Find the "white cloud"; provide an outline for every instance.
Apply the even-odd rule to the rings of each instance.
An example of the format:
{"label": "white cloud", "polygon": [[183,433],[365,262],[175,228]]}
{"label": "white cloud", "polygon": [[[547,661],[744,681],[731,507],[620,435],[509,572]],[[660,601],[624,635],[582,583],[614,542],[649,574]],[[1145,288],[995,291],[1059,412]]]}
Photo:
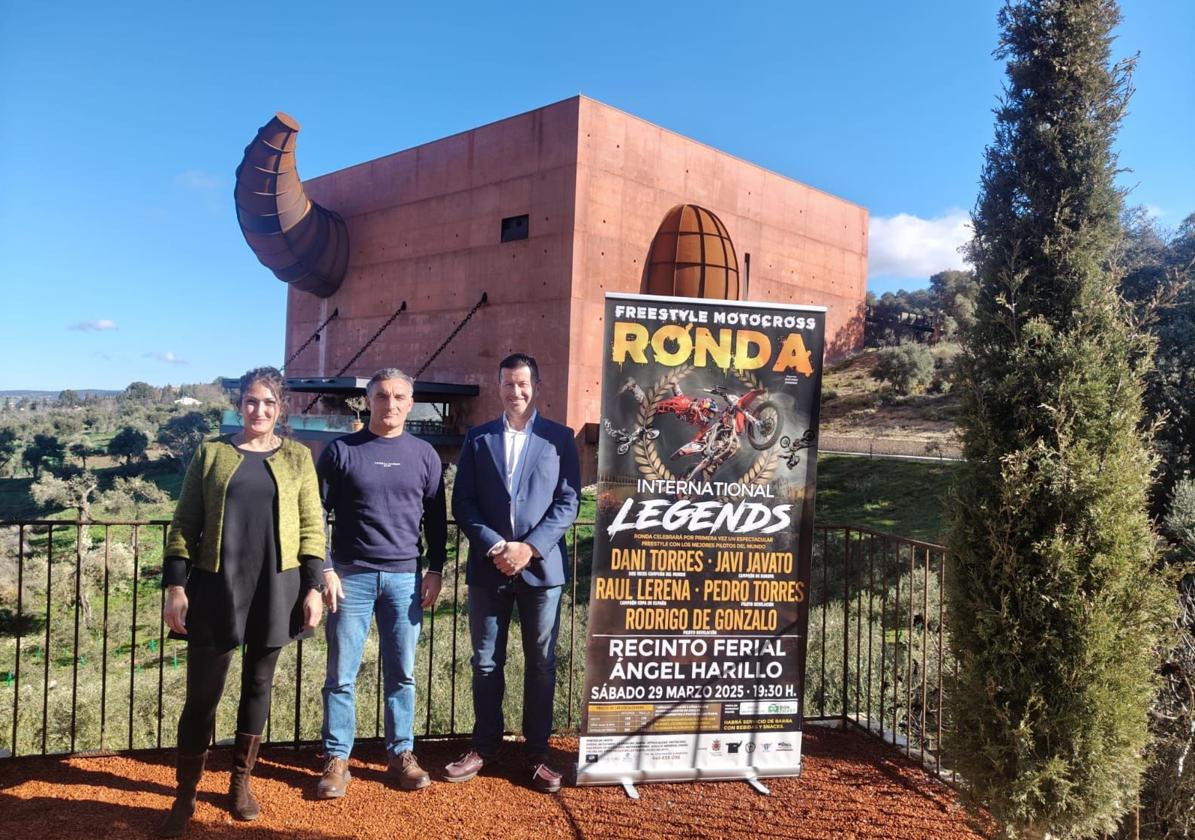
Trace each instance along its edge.
{"label": "white cloud", "polygon": [[156,352],[146,353],[145,357],[157,360],[164,363],[175,365],[185,365],[189,362],[177,357],[172,351]]}
{"label": "white cloud", "polygon": [[1147,205],[1143,205],[1145,211],[1148,217],[1152,219],[1159,219],[1167,214],[1163,208],[1153,205],[1145,204]]}
{"label": "white cloud", "polygon": [[959,249],[973,238],[969,213],[961,210],[952,210],[939,217],[927,219],[904,213],[889,217],[873,217],[870,222],[869,241],[869,276],[925,279],[940,271],[951,269],[964,269],[969,267]]}
{"label": "white cloud", "polygon": [[98,331],[117,330],[117,325],[114,321],[107,319],[97,319],[93,320],[83,321],[70,325],[69,329],[75,331],[87,332],[92,331]]}
{"label": "white cloud", "polygon": [[174,177],[174,183],[198,198],[197,204],[209,214],[216,215],[227,212],[227,194],[230,190],[228,178],[200,170],[185,170]]}
{"label": "white cloud", "polygon": [[182,186],[196,191],[208,193],[223,189],[225,181],[222,176],[198,170],[187,170],[175,176],[175,181]]}

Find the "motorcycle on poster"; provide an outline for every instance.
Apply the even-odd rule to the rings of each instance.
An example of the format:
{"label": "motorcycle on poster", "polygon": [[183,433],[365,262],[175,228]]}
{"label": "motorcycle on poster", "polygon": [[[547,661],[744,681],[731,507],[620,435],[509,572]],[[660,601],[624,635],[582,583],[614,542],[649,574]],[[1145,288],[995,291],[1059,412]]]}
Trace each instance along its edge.
{"label": "motorcycle on poster", "polygon": [[819,398],[826,308],[611,294],[606,297],[602,415],[598,459],[598,490],[578,777],[580,785],[658,780],[728,779],[791,775],[799,773]]}

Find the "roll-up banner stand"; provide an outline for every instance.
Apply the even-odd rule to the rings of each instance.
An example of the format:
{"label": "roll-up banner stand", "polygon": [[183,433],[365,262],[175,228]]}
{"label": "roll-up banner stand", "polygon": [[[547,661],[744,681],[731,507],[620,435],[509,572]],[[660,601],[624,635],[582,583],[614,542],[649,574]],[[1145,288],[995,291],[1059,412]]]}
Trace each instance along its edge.
{"label": "roll-up banner stand", "polygon": [[797,776],[801,765],[801,741],[820,388],[826,308],[608,293],[606,303],[598,488],[582,724],[577,777],[579,784]]}

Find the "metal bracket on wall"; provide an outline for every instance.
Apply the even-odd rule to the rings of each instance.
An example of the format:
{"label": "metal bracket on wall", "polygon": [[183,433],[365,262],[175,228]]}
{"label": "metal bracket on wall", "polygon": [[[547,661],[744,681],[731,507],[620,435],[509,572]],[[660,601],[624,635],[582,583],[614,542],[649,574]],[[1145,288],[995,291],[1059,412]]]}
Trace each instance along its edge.
{"label": "metal bracket on wall", "polygon": [[314,341],[318,339],[318,337],[322,331],[330,322],[338,317],[338,308],[335,308],[329,317],[320,324],[311,335],[286,361],[279,371],[284,371],[298,356],[304,350]]}
{"label": "metal bracket on wall", "polygon": [[[338,377],[343,375],[364,353],[380,336],[407,308],[407,302],[403,300],[400,306],[375,332],[358,351],[334,376]],[[316,395],[303,410],[303,414],[309,412],[317,403],[321,396]]]}
{"label": "metal bracket on wall", "polygon": [[484,305],[488,304],[488,293],[483,291],[482,295],[478,301],[464,318],[433,353],[428,359],[415,373],[414,377],[417,381],[420,377],[438,356],[461,331],[477,311]]}

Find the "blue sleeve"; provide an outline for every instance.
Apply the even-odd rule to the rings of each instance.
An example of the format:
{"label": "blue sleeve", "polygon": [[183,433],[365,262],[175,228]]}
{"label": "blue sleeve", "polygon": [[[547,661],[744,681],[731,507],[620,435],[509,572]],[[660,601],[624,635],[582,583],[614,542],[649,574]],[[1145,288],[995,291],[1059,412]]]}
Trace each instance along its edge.
{"label": "blue sleeve", "polygon": [[316,466],[320,497],[325,513],[326,556],[323,568],[327,570],[332,568],[333,551],[331,530],[328,524],[327,513],[333,512],[337,504],[342,471],[339,462],[337,441],[332,441],[322,452]]}
{"label": "blue sleeve", "polygon": [[446,561],[447,515],[442,466],[436,453],[430,447],[427,455],[428,467],[428,481],[425,487],[423,513],[423,529],[427,542],[426,553],[429,571],[441,572]]}
{"label": "blue sleeve", "polygon": [[557,447],[561,461],[558,481],[552,502],[539,522],[528,534],[523,541],[533,546],[541,557],[547,557],[553,547],[562,541],[568,529],[576,519],[579,508],[580,480],[579,458],[572,429],[563,426],[560,439],[554,442]]}
{"label": "blue sleeve", "polygon": [[481,511],[478,493],[475,456],[476,442],[475,430],[470,430],[466,437],[458,462],[452,497],[452,511],[459,527],[474,548],[483,554],[505,538],[487,523]]}

